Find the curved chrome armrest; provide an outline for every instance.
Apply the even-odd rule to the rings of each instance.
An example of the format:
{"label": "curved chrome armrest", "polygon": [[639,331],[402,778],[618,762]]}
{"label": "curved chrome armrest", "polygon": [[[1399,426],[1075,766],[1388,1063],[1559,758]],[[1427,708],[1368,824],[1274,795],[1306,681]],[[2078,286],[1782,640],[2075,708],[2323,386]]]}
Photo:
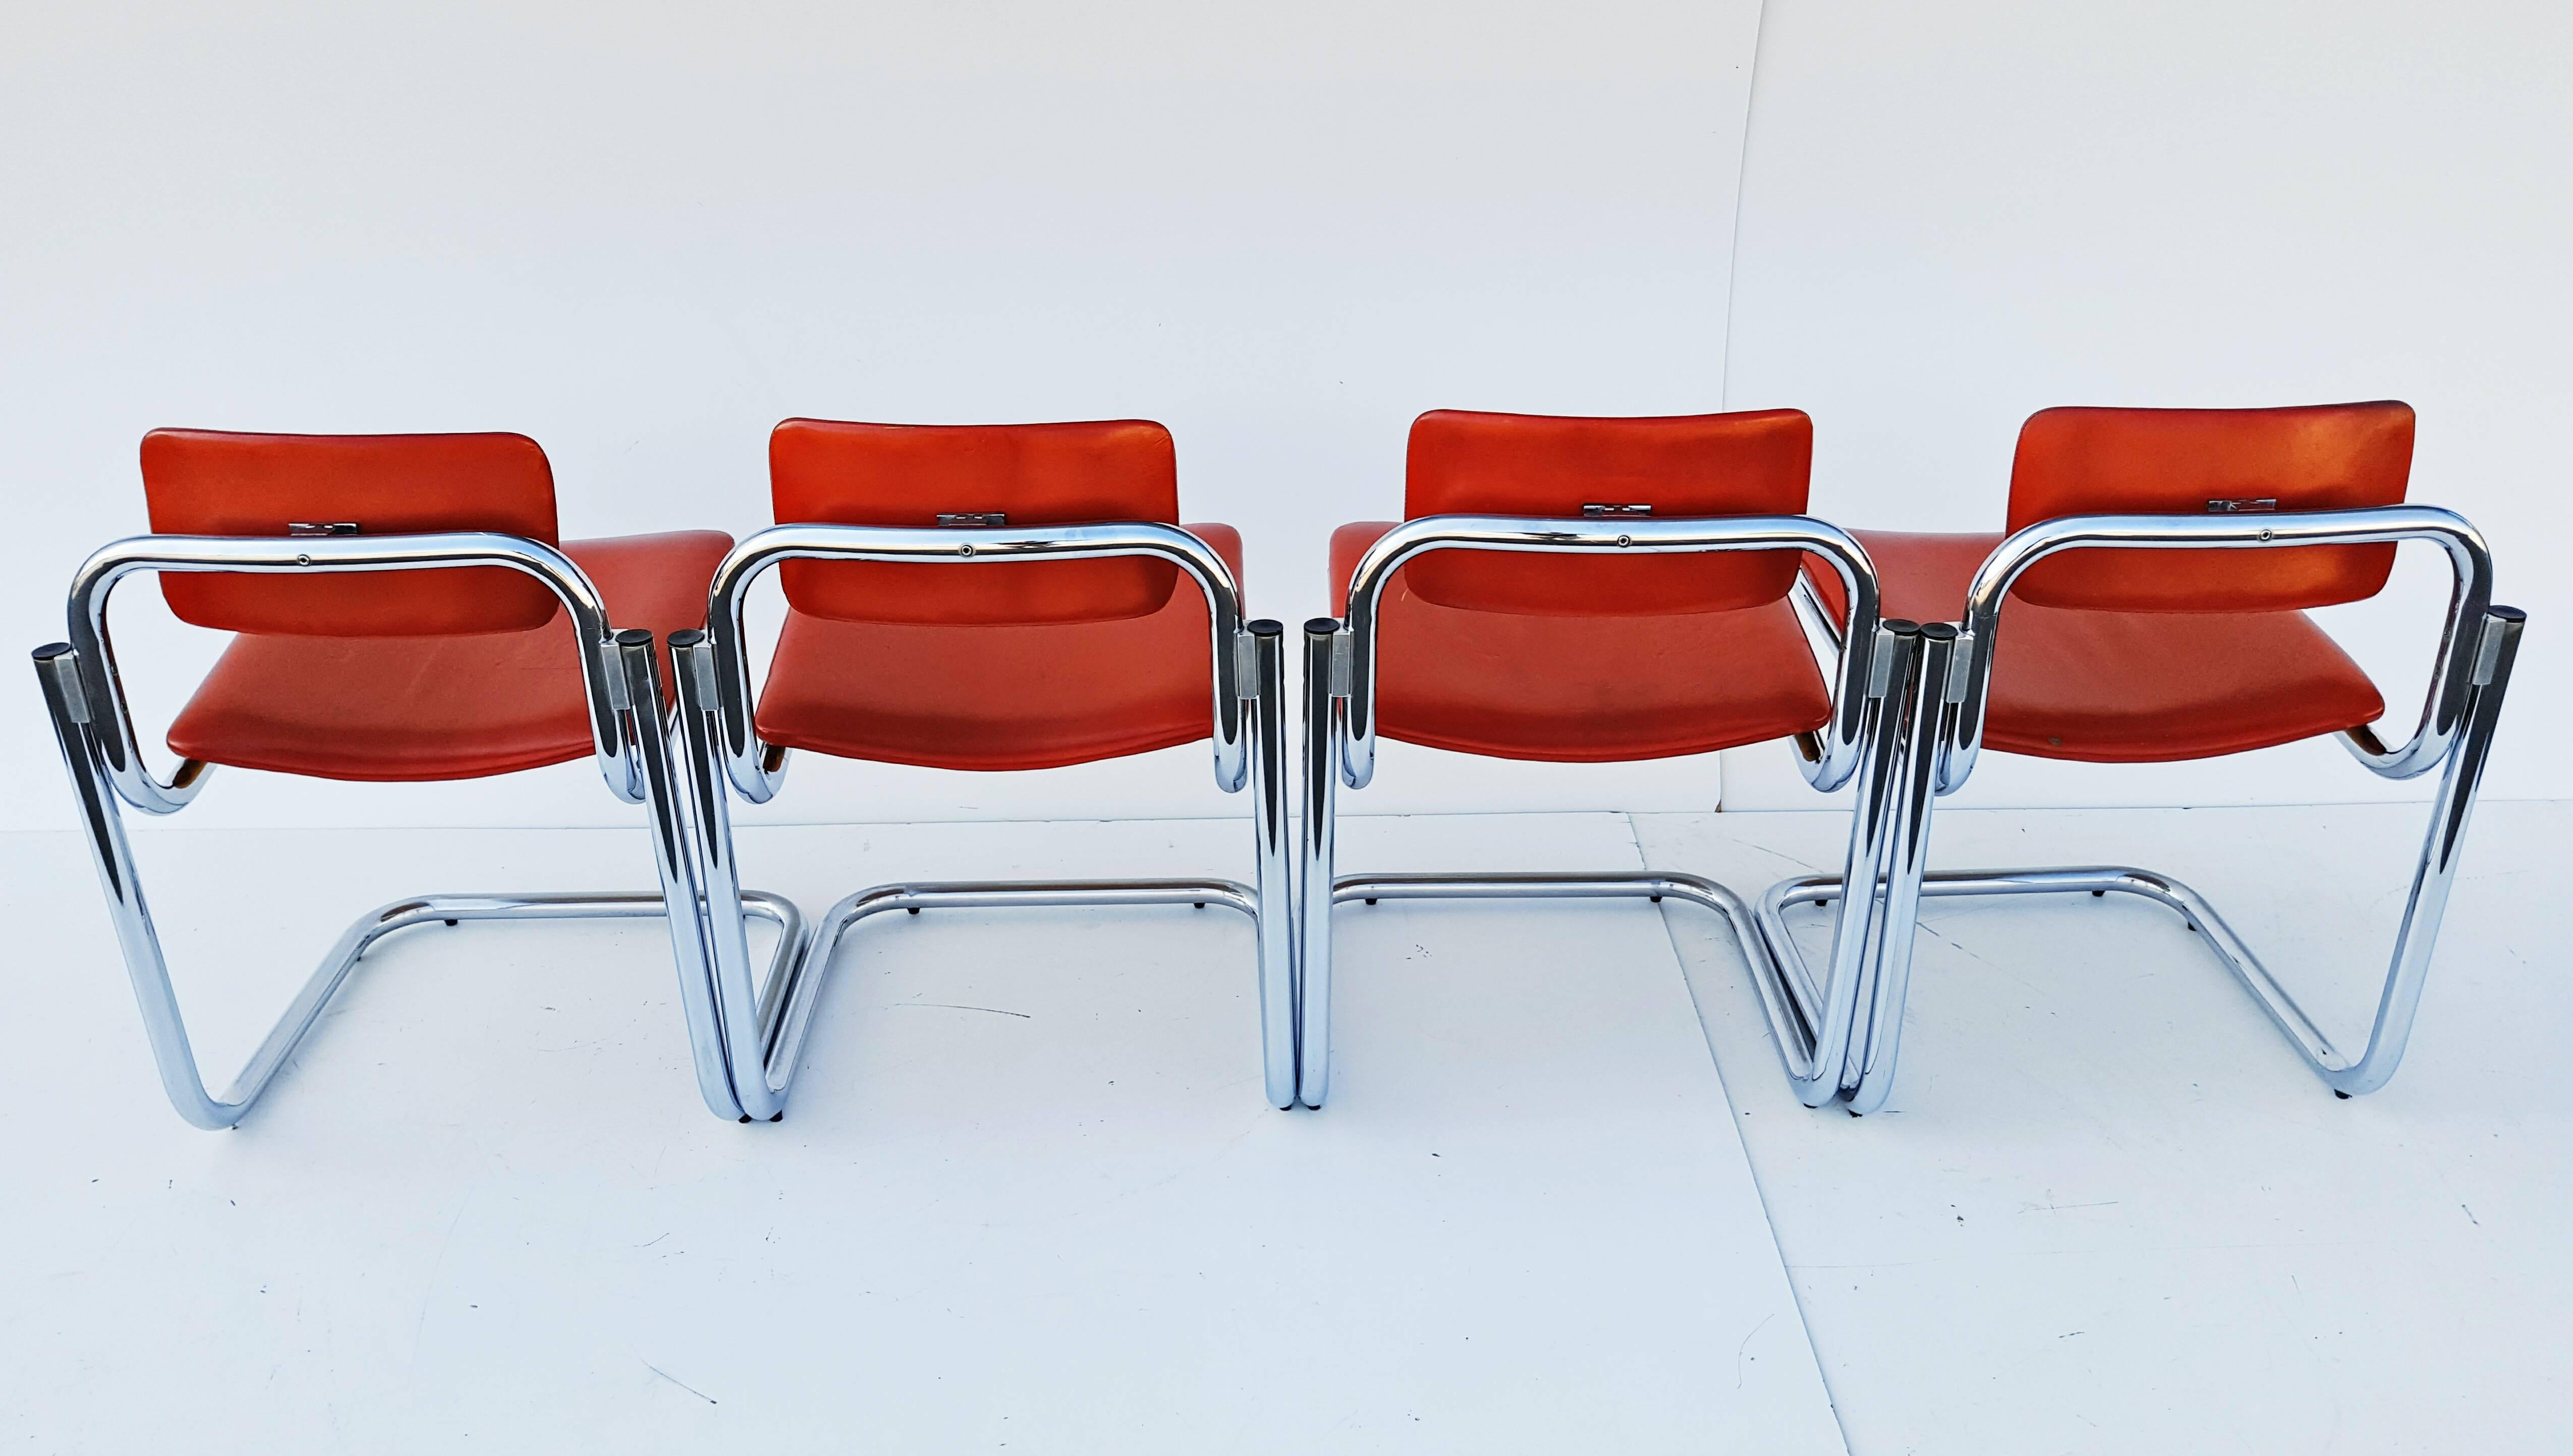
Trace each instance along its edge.
{"label": "curved chrome armrest", "polygon": [[2488,547],[2473,525],[2454,512],[2431,506],[2399,505],[2340,510],[2254,515],[2084,515],[2037,522],[2007,537],[1984,561],[1970,586],[1958,662],[1947,691],[1955,726],[1942,745],[1936,791],[1944,795],[1960,789],[1974,768],[1983,733],[1999,617],[2010,587],[2027,568],[2060,551],[2085,547],[2167,548],[2257,548],[2431,541],[2447,553],[2455,580],[2422,714],[2408,742],[2386,751],[2367,728],[2341,735],[2346,748],[2372,771],[2389,778],[2413,778],[2443,761],[2454,742],[2485,650],[2483,622],[2491,599],[2492,569]]}
{"label": "curved chrome armrest", "polygon": [[1145,556],[1172,561],[1192,578],[1209,601],[1213,687],[1214,758],[1217,783],[1226,793],[1239,792],[1248,781],[1244,702],[1250,688],[1242,657],[1247,649],[1240,585],[1222,555],[1200,538],[1176,526],[1154,522],[1110,522],[1033,527],[898,527],[816,523],[786,523],[760,531],[737,544],[712,577],[707,617],[708,640],[714,651],[715,703],[727,778],[747,802],[764,803],[774,796],[786,770],[786,752],[758,740],[742,617],[749,587],[760,575],[786,560],[798,559],[959,564]]}
{"label": "curved chrome armrest", "polygon": [[1649,554],[1790,549],[1823,556],[1842,580],[1853,629],[1839,633],[1836,667],[1831,671],[1833,712],[1818,751],[1800,753],[1800,766],[1814,786],[1829,792],[1847,782],[1859,764],[1864,707],[1874,689],[1871,670],[1879,635],[1879,587],[1873,564],[1856,538],[1829,523],[1807,516],[1724,516],[1600,520],[1441,514],[1404,521],[1375,541],[1361,557],[1349,584],[1343,617],[1348,630],[1347,725],[1339,768],[1343,784],[1363,789],[1372,777],[1376,739],[1372,700],[1376,661],[1376,620],[1382,593],[1393,572],[1419,555],[1450,549],[1544,553],[1619,552]]}
{"label": "curved chrome armrest", "polygon": [[208,765],[187,759],[165,783],[145,766],[120,680],[107,624],[108,599],[121,579],[138,572],[217,571],[280,574],[422,570],[493,565],[519,571],[547,586],[571,615],[581,648],[581,669],[590,704],[594,755],[609,789],[628,804],[644,801],[641,772],[628,750],[619,714],[626,705],[622,674],[612,655],[612,636],[599,593],[578,566],[554,547],[526,538],[486,531],[428,534],[297,538],[163,535],[127,538],[104,546],[78,568],[67,599],[68,636],[79,659],[84,711],[117,794],[140,811],[158,815],[176,812],[194,798],[209,777]]}

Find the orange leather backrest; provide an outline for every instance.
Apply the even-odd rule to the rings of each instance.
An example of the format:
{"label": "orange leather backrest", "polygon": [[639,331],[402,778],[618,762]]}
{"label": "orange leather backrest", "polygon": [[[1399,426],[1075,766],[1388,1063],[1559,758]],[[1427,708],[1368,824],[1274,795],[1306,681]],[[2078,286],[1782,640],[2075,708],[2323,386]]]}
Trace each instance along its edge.
{"label": "orange leather backrest", "polygon": [[[1803,513],[1807,501],[1813,440],[1811,419],[1801,410],[1782,409],[1669,417],[1562,417],[1441,410],[1420,415],[1409,434],[1405,516],[1457,513],[1581,517],[1584,505],[1650,505],[1652,517]],[[1783,598],[1794,581],[1799,559],[1793,551],[1696,553],[1606,559],[1551,554],[1445,551],[1418,558],[1403,569],[1411,592],[1432,603],[1457,608],[1534,615],[1607,616],[1708,612],[1760,605]]]}
{"label": "orange leather backrest", "polygon": [[[2197,515],[2272,502],[2279,513],[2397,504],[2405,497],[2414,438],[2414,413],[2406,403],[2380,402],[2251,409],[2053,408],[2032,416],[2022,429],[2014,465],[2007,524],[2013,530],[2056,516],[2110,513]],[[2012,594],[2039,605],[2128,611],[2214,612],[2298,609],[2364,599],[2383,589],[2396,549],[2390,545],[2202,549],[2078,549],[2042,561],[2020,576]]]}
{"label": "orange leather backrest", "polygon": [[[1165,426],[1142,420],[963,426],[905,425],[790,419],[776,426],[769,449],[777,521],[934,527],[940,514],[1001,513],[1010,527],[1109,521],[1179,522],[1175,445]],[[1161,610],[1175,590],[1179,568],[1164,560],[1138,557],[967,566],[921,563],[788,561],[780,566],[781,584],[793,608],[813,615],[851,621],[938,624],[1055,623],[1128,619]]]}
{"label": "orange leather backrest", "polygon": [[[152,531],[159,534],[286,537],[291,523],[354,523],[364,536],[489,530],[557,544],[555,503],[548,462],[536,442],[519,434],[293,435],[164,428],[146,434],[140,453]],[[550,620],[560,603],[545,585],[506,567],[300,575],[235,573],[163,573],[162,590],[174,614],[196,625],[249,633],[344,637],[449,635],[533,629]]]}

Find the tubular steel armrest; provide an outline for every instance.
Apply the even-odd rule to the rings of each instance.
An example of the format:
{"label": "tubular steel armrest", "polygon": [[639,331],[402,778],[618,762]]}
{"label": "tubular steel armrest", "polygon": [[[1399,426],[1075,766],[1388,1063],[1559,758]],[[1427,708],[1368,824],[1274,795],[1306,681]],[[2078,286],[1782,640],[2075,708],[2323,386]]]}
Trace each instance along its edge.
{"label": "tubular steel armrest", "polygon": [[1227,793],[1239,792],[1248,781],[1244,703],[1252,692],[1242,665],[1246,647],[1240,586],[1223,557],[1202,539],[1176,526],[1154,522],[1111,522],[1037,527],[898,527],[813,523],[781,524],[759,532],[737,544],[712,577],[707,617],[708,640],[714,652],[715,708],[727,778],[747,802],[764,803],[774,796],[786,770],[785,751],[762,743],[756,733],[743,615],[748,589],[760,575],[782,562],[797,559],[968,564],[1046,559],[1063,560],[1145,555],[1171,561],[1189,574],[1207,598],[1210,607],[1215,768],[1218,785]]}
{"label": "tubular steel armrest", "polygon": [[628,751],[620,716],[627,702],[602,599],[580,568],[554,546],[490,531],[403,535],[293,538],[165,535],[135,537],[111,543],[93,554],[75,574],[67,600],[68,635],[78,661],[83,702],[69,704],[76,721],[89,724],[104,768],[120,797],[141,811],[164,816],[185,807],[208,781],[208,765],[185,760],[167,783],[157,778],[143,761],[113,653],[106,616],[110,595],[122,578],[141,571],[226,571],[277,574],[421,570],[499,565],[534,578],[548,588],[572,616],[590,708],[594,755],[609,789],[627,804],[645,801],[640,769]]}
{"label": "tubular steel armrest", "polygon": [[1381,595],[1393,572],[1417,556],[1448,549],[1543,553],[1620,552],[1651,554],[1777,549],[1808,551],[1829,561],[1840,576],[1856,629],[1838,634],[1831,715],[1818,754],[1800,753],[1800,767],[1814,786],[1828,792],[1845,784],[1858,767],[1880,625],[1878,580],[1872,563],[1857,540],[1831,524],[1808,516],[1736,516],[1588,521],[1551,517],[1440,515],[1406,520],[1375,541],[1362,556],[1349,583],[1346,601],[1346,731],[1339,762],[1340,779],[1351,789],[1363,789],[1372,778],[1376,744],[1372,702],[1376,660],[1376,621]]}
{"label": "tubular steel armrest", "polygon": [[2418,776],[2444,761],[2462,724],[2471,690],[2489,679],[2497,644],[2485,624],[2493,584],[2489,549],[2473,525],[2454,512],[2431,506],[2399,505],[2342,510],[2237,516],[2096,515],[2063,517],[2031,524],[2002,541],[1980,566],[1969,591],[1956,665],[1945,694],[1954,727],[1942,744],[1936,791],[1945,796],[1964,786],[1981,747],[2000,610],[2014,581],[2030,566],[2060,551],[2085,547],[2165,548],[2252,548],[2431,541],[2446,551],[2455,582],[2420,722],[2408,742],[2388,752],[2367,728],[2341,734],[2345,747],[2371,771],[2395,780]]}

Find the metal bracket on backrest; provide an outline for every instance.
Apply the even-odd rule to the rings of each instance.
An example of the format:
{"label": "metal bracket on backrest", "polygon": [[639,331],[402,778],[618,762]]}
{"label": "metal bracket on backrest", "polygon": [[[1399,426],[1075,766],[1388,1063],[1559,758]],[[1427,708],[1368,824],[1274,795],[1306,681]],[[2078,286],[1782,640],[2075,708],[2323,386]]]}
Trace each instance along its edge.
{"label": "metal bracket on backrest", "polygon": [[2484,620],[2471,671],[2471,683],[2477,687],[2489,686],[2497,673],[2500,655],[2511,623],[2510,617],[2488,613]]}
{"label": "metal bracket on backrest", "polygon": [[1584,503],[1581,508],[1582,517],[1594,519],[1616,517],[1650,516],[1654,507],[1647,503],[1616,504],[1612,503]]}
{"label": "metal bracket on backrest", "polygon": [[939,512],[936,516],[936,524],[942,527],[996,527],[1007,525],[1007,512],[993,511],[989,512]]}
{"label": "metal bracket on backrest", "polygon": [[1911,623],[1898,619],[1894,622],[1880,622],[1869,663],[1870,673],[1866,692],[1870,698],[1882,698],[1891,691],[1896,655],[1893,649],[1896,639],[1913,628]]}
{"label": "metal bracket on backrest", "polygon": [[2242,497],[2238,498],[2210,498],[2205,501],[2205,511],[2212,514],[2258,512],[2263,513],[2277,511],[2278,501],[2275,497]]}
{"label": "metal bracket on backrest", "polygon": [[1250,701],[1259,698],[1259,675],[1257,645],[1254,634],[1247,630],[1236,631],[1233,644],[1237,689],[1237,695],[1241,700]]}
{"label": "metal bracket on backrest", "polygon": [[327,537],[354,536],[362,533],[361,523],[353,521],[291,521],[286,524],[289,537]]}
{"label": "metal bracket on backrest", "polygon": [[1330,652],[1330,669],[1329,694],[1336,698],[1348,698],[1352,688],[1354,648],[1354,636],[1345,626],[1333,634]]}
{"label": "metal bracket on backrest", "polygon": [[1947,704],[1965,703],[1973,681],[1972,635],[1961,629],[1957,634],[1954,652],[1950,662],[1947,680],[1943,686],[1942,701]]}

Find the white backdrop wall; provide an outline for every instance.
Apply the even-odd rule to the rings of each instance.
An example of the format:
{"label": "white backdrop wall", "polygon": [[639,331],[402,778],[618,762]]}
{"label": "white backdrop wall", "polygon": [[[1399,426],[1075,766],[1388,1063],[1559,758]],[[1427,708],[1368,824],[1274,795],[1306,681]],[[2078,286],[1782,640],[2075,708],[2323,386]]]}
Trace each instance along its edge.
{"label": "white backdrop wall", "polygon": [[[1175,429],[1189,513],[1245,528],[1253,610],[1293,622],[1324,610],[1323,543],[1335,522],[1398,514],[1404,429],[1424,407],[1667,413],[1718,407],[1729,240],[1758,0],[1619,0],[1603,4],[895,3],[660,7],[565,3],[206,7],[153,1],[16,10],[0,52],[0,411],[11,512],[0,589],[23,646],[59,636],[61,584],[88,548],[144,527],[135,443],[154,424],[297,430],[522,429],[554,459],[566,533],[766,524],[765,434],[792,413],[919,422],[1153,416]],[[1240,812],[1213,790],[1203,749],[1039,775],[973,776],[842,766],[804,755],[774,811],[790,819]],[[226,771],[184,823],[620,822],[586,764],[472,786],[319,786]],[[30,681],[0,714],[0,823],[69,824],[69,811]],[[168,621],[150,588],[124,593],[120,651],[155,724],[215,646]],[[1391,761],[1370,806],[1483,802],[1481,764],[1422,753]],[[1507,772],[1497,803],[1596,803],[1674,784],[1670,773]],[[1712,806],[1719,769],[1712,755],[1678,774],[1679,801]]]}
{"label": "white backdrop wall", "polygon": [[[1930,8],[1836,0],[1563,6],[753,5],[687,10],[573,4],[196,7],[153,1],[14,14],[0,56],[0,422],[9,437],[0,601],[27,645],[59,635],[60,585],[86,548],[144,525],[134,443],[153,424],[313,430],[519,428],[547,446],[570,533],[765,522],[764,433],[788,413],[935,421],[1153,415],[1176,430],[1189,512],[1246,528],[1254,610],[1292,621],[1323,608],[1321,549],[1330,524],[1396,509],[1403,428],[1426,406],[1639,413],[1795,403],[1818,418],[1817,509],[1857,524],[1961,530],[1996,525],[2018,420],[2052,402],[2262,403],[2400,395],[2423,411],[2415,494],[2475,515],[2500,546],[2504,595],[2535,614],[2492,791],[2573,794],[2534,728],[2561,710],[2565,583],[2536,552],[2566,525],[2549,435],[2573,381],[2559,269],[2573,112],[2549,71],[2573,37],[2556,9],[2211,3],[2059,7],[1977,0]],[[1224,813],[1196,749],[1114,764],[997,778],[801,761],[774,818]],[[585,764],[471,786],[325,786],[231,772],[182,823],[621,822]],[[1625,769],[1490,765],[1388,745],[1385,773],[1349,807],[1704,807],[1717,793],[1713,760]],[[2367,798],[2379,787],[2322,744],[2212,766],[2105,772],[1987,758],[1969,795],[1990,803]],[[165,720],[216,644],[169,621],[149,589],[125,593],[119,638],[149,726]],[[0,825],[69,823],[31,683],[0,716]],[[2396,601],[2343,614],[2371,664],[2410,693],[2431,573],[2409,563]],[[1736,808],[1814,803],[1775,747],[1724,756],[1725,799]]]}
{"label": "white backdrop wall", "polygon": [[[2027,0],[1768,0],[1759,50],[1743,192],[1727,396],[1732,407],[1796,403],[1818,419],[1815,508],[1848,524],[1924,530],[1999,530],[2017,428],[2048,404],[2246,405],[2403,397],[2420,411],[2412,498],[2456,507],[2482,526],[2496,548],[2500,596],[2532,616],[2486,792],[2502,797],[2573,794],[2573,769],[2548,746],[2568,702],[2573,580],[2560,563],[2573,519],[2563,441],[2573,386],[2573,297],[2564,269],[2573,169],[2573,10],[2529,0],[2428,6],[2349,0],[2189,0],[2074,5]],[[2423,784],[2382,785],[2326,741],[2199,765],[2100,768],[1986,756],[1959,803],[2202,803],[2424,796]],[[2407,558],[2387,599],[2325,618],[2385,686],[2397,732],[2416,714],[2445,566]],[[1806,806],[1811,794],[1775,749],[1727,756],[1727,807]]]}

